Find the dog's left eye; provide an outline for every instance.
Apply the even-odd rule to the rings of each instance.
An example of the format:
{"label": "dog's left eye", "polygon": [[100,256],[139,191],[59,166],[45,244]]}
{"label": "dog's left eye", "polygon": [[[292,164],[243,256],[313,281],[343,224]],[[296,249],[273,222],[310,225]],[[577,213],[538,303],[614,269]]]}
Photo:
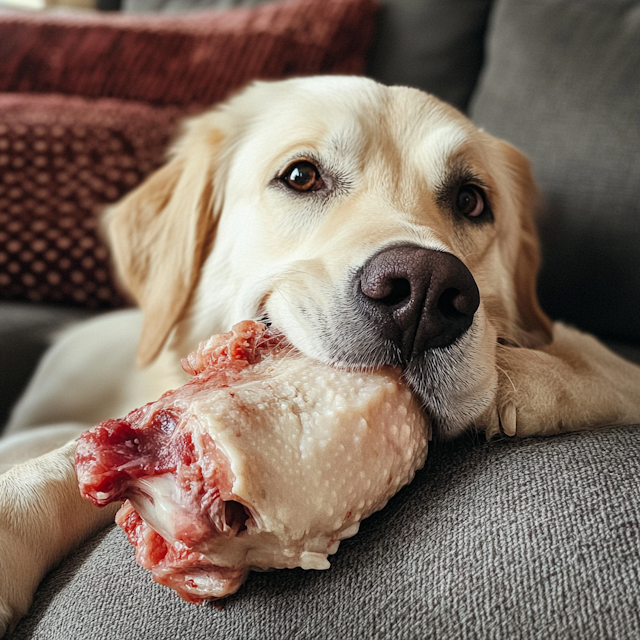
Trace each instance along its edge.
{"label": "dog's left eye", "polygon": [[316,191],[322,188],[324,183],[317,167],[312,163],[308,161],[297,161],[289,166],[282,174],[281,179],[288,187],[300,192],[305,192]]}
{"label": "dog's left eye", "polygon": [[468,184],[461,187],[457,195],[455,204],[458,212],[465,217],[470,218],[477,218],[481,216],[485,209],[485,202],[482,194],[478,188],[473,185]]}

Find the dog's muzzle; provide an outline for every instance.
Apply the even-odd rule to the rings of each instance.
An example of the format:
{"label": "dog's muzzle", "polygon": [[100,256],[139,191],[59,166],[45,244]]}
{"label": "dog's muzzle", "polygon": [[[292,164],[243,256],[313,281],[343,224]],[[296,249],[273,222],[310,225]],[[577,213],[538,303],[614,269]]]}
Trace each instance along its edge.
{"label": "dog's muzzle", "polygon": [[414,245],[402,245],[385,249],[373,256],[356,274],[354,284],[356,304],[360,312],[375,326],[379,328],[381,339],[395,344],[405,364],[429,349],[445,347],[453,343],[470,328],[480,302],[479,290],[472,275],[465,265],[452,254],[428,249]]}

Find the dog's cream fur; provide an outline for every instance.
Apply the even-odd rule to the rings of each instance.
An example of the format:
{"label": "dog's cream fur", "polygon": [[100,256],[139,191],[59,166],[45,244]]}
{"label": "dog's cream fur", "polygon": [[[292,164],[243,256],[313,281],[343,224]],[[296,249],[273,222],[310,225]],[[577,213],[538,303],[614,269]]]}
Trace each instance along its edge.
{"label": "dog's cream fur", "polygon": [[[363,78],[327,77],[258,84],[219,107],[189,122],[168,163],[108,213],[105,220],[120,275],[142,310],[108,314],[68,330],[51,349],[15,411],[0,450],[0,462],[7,467],[40,454],[47,454],[13,468],[0,477],[0,631],[23,616],[44,573],[80,542],[112,519],[113,509],[97,510],[79,498],[72,461],[75,445],[65,443],[104,418],[119,416],[185,381],[178,361],[201,341],[243,319],[266,316],[295,346],[310,356],[333,364],[372,367],[381,362],[370,327],[362,326],[349,298],[353,273],[381,248],[409,243],[454,254],[469,268],[478,286],[482,301],[469,330],[452,346],[432,350],[406,375],[445,437],[472,428],[511,435],[534,435],[640,421],[640,369],[617,357],[591,337],[549,321],[537,304],[535,282],[539,258],[533,218],[537,200],[527,160],[515,148],[478,130],[458,112],[430,96],[408,88],[386,88]],[[462,166],[483,181],[494,215],[494,221],[478,224],[452,216],[435,196],[451,172]],[[287,189],[278,178],[291,161],[309,159],[323,168],[325,191],[304,195]]]}

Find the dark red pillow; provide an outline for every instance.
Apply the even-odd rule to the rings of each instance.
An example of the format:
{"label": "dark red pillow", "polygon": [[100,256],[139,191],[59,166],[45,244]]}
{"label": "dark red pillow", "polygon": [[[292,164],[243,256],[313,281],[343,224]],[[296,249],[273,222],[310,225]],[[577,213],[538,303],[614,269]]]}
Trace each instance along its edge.
{"label": "dark red pillow", "polygon": [[296,0],[222,12],[207,12],[183,17],[18,15],[0,17],[0,91],[20,91],[24,93],[0,93],[0,298],[71,303],[102,309],[126,303],[111,277],[108,250],[98,233],[99,215],[105,205],[119,199],[163,163],[165,151],[181,117],[218,100],[251,79],[334,72],[357,73],[364,69],[366,47],[373,33],[374,0]]}
{"label": "dark red pillow", "polygon": [[365,56],[373,34],[376,0],[293,0],[225,11],[214,10],[170,16],[166,15],[56,14],[13,14],[0,17],[0,91],[31,92],[53,92],[94,97],[111,97],[145,101],[160,105],[210,105],[227,95],[230,90],[257,78],[281,78],[285,76],[333,73],[359,74],[364,72]]}
{"label": "dark red pillow", "polygon": [[119,306],[125,302],[115,287],[110,270],[108,252],[98,232],[99,214],[106,203],[114,202],[138,184],[146,175],[159,166],[180,114],[178,108],[159,108],[139,103],[108,99],[96,100],[57,95],[0,94],[0,298],[76,303],[95,308]]}

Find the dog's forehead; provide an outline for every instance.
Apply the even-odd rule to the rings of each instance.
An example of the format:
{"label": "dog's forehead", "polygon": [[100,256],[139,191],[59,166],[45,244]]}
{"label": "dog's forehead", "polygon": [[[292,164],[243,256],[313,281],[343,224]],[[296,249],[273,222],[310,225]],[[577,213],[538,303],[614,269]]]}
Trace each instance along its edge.
{"label": "dog's forehead", "polygon": [[376,158],[385,162],[391,159],[397,165],[413,164],[436,183],[444,173],[447,160],[475,133],[475,127],[457,111],[429,94],[406,87],[387,87],[365,78],[328,76],[257,85],[244,96],[253,110],[250,134],[245,139],[250,141],[251,151],[263,159],[268,156],[283,158],[310,151],[359,160]]}

